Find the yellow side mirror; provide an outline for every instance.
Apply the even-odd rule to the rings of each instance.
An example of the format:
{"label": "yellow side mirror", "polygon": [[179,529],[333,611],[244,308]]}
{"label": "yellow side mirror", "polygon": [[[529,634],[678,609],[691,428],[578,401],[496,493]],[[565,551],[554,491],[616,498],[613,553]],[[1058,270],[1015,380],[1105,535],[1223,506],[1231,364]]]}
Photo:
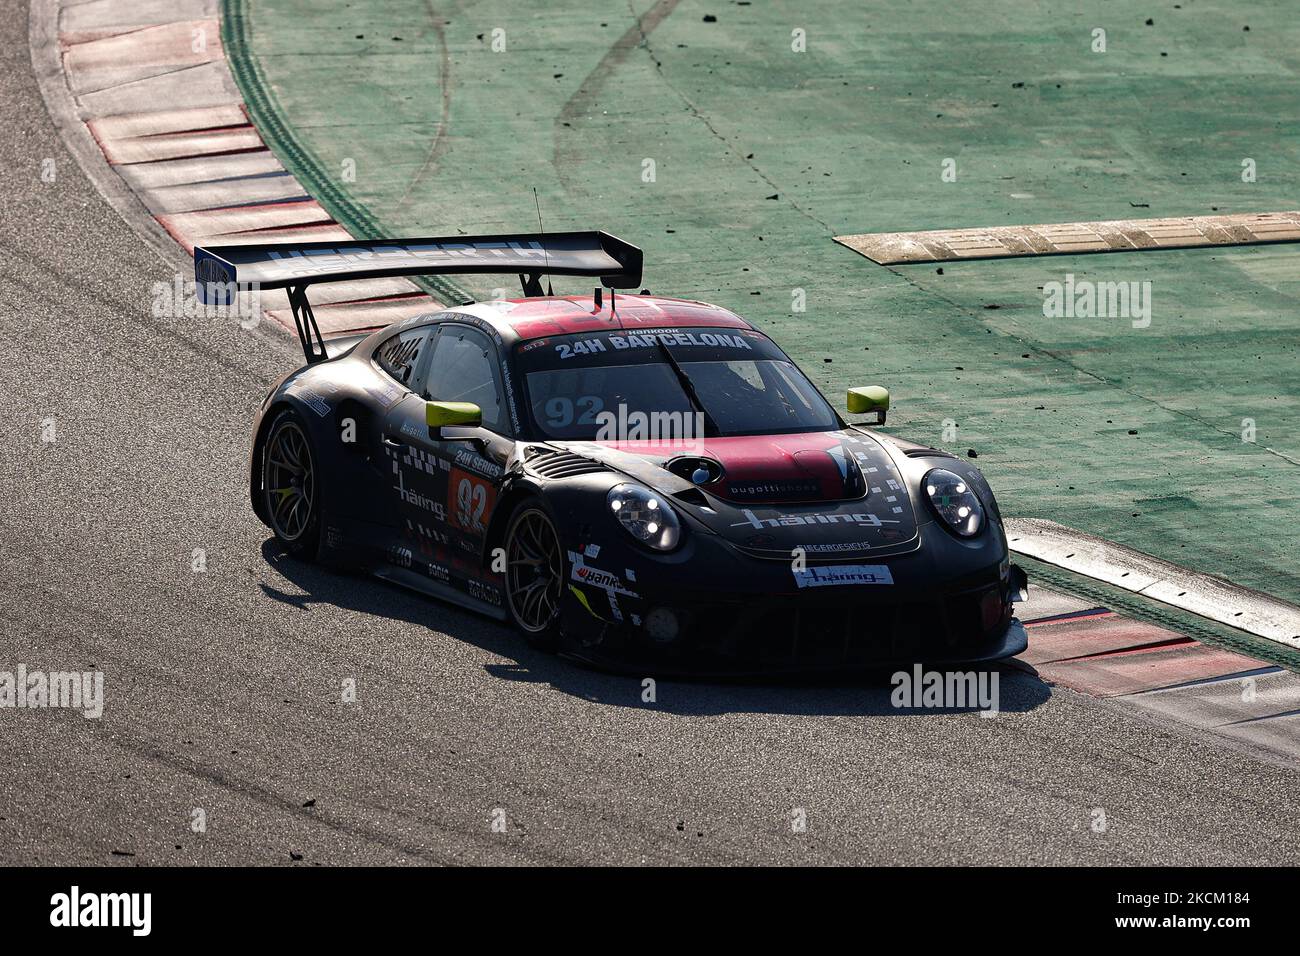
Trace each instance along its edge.
{"label": "yellow side mirror", "polygon": [[426,403],[426,421],[432,435],[440,435],[440,429],[447,427],[479,427],[483,421],[480,407],[473,403],[461,402],[447,402],[431,401]]}
{"label": "yellow side mirror", "polygon": [[874,424],[885,424],[886,414],[890,404],[890,395],[888,389],[878,386],[866,386],[848,389],[846,403],[848,411],[852,414],[862,414],[877,413],[878,416]]}

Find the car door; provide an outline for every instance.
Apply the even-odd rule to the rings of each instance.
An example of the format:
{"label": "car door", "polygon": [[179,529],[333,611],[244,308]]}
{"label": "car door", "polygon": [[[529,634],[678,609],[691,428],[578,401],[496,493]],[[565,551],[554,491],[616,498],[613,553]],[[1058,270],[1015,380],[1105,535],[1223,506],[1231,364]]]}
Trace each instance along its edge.
{"label": "car door", "polygon": [[[476,598],[500,607],[501,595],[498,581],[485,560],[486,537],[513,441],[504,400],[497,347],[484,333],[468,325],[451,322],[439,325],[427,366],[417,371],[417,392],[393,408],[383,435],[398,464],[394,489],[414,553],[413,568],[444,584],[450,584]],[[482,410],[483,424],[472,439],[444,440],[428,430],[424,404],[429,401],[472,402]]]}
{"label": "car door", "polygon": [[[437,333],[437,325],[425,325],[395,333],[376,348],[372,359],[380,370],[404,388],[404,394],[384,415],[381,421],[378,452],[388,474],[389,522],[394,531],[386,549],[388,562],[403,568],[414,568],[421,552],[419,526],[411,520],[416,508],[418,489],[427,487],[424,469],[427,462],[409,442],[425,429],[422,384]],[[424,524],[433,525],[432,518]]]}

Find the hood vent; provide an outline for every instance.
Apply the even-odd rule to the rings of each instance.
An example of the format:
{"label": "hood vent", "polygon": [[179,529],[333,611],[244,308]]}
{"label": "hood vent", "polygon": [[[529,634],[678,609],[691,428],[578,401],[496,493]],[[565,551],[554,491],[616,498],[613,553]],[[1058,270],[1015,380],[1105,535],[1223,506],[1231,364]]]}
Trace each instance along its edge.
{"label": "hood vent", "polygon": [[676,493],[672,497],[693,506],[705,508],[710,507],[708,498],[697,488],[688,488],[684,490]]}
{"label": "hood vent", "polygon": [[910,458],[934,457],[943,458],[955,458],[956,456],[946,452],[931,448],[926,448],[916,448],[908,449],[903,453]]}
{"label": "hood vent", "polygon": [[543,478],[554,480],[604,472],[609,470],[597,461],[569,452],[542,452],[528,459],[528,468]]}

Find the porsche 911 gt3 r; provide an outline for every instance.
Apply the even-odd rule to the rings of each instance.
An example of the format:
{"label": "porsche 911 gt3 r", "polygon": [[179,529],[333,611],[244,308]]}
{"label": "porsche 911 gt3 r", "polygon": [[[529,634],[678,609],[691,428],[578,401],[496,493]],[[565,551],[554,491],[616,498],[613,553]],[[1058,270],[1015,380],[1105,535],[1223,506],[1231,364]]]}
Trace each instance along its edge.
{"label": "porsche 911 gt3 r", "polygon": [[[514,623],[533,644],[599,663],[723,671],[839,668],[916,661],[939,663],[995,660],[1024,650],[1025,636],[1011,614],[1025,578],[1011,563],[997,503],[983,475],[966,460],[843,420],[775,342],[734,313],[702,302],[612,291],[641,285],[641,250],[600,232],[195,249],[199,297],[222,302],[241,287],[286,288],[308,364],[286,376],[267,396],[254,422],[249,476],[252,509],[292,554],[367,570],[383,578]],[[325,342],[305,293],[313,283],[377,276],[517,272],[525,297],[444,308],[363,336]],[[598,276],[609,295],[543,296],[541,276]],[[846,409],[883,423],[890,398],[882,388],[850,389]]]}

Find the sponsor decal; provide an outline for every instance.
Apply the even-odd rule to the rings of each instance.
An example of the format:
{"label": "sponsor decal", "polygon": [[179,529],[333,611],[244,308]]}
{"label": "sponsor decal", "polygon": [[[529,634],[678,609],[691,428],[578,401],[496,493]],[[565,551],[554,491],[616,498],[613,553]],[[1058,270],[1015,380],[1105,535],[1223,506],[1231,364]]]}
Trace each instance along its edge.
{"label": "sponsor decal", "polygon": [[496,606],[502,606],[503,596],[501,589],[489,583],[474,579],[467,579],[466,588],[469,595],[474,598]]}
{"label": "sponsor decal", "polygon": [[402,394],[402,389],[377,377],[371,381],[363,382],[360,389],[385,408],[391,407]]}
{"label": "sponsor decal", "polygon": [[407,521],[408,536],[417,536],[421,539],[420,544],[422,551],[433,551],[428,542],[438,546],[444,546],[450,543],[450,535],[435,528],[426,527],[423,523],[414,522],[409,519]]}
{"label": "sponsor decal", "polygon": [[326,398],[326,393],[331,396],[338,392],[338,387],[328,382],[323,382],[318,385],[307,382],[300,378],[291,383],[285,390],[286,394],[292,394],[318,415],[324,418],[330,414],[331,407]]}
{"label": "sponsor decal", "polygon": [[[484,332],[499,346],[503,344],[503,340],[493,323],[482,317],[471,313],[448,313],[452,318],[470,324]],[[510,311],[506,309],[501,311]]]}
{"label": "sponsor decal", "polygon": [[204,285],[213,284],[233,284],[235,279],[235,270],[224,263],[211,257],[205,257],[196,263],[196,272],[197,282]]}
{"label": "sponsor decal", "polygon": [[814,566],[792,571],[798,588],[855,585],[890,585],[894,583],[889,567],[884,565],[832,565],[828,566]]}
{"label": "sponsor decal", "polygon": [[676,329],[658,329],[635,333],[612,334],[569,342],[558,343],[553,347],[559,359],[566,360],[591,354],[640,348],[657,348],[660,342],[667,346],[727,348],[739,350],[752,351],[754,347],[739,334],[716,332],[689,332]]}
{"label": "sponsor decal", "polygon": [[452,468],[448,484],[448,509],[453,516],[453,524],[462,531],[476,537],[484,534],[496,501],[496,492],[489,481],[458,468]]}
{"label": "sponsor decal", "polygon": [[[567,555],[571,565],[571,579],[579,583],[593,586],[606,592],[612,615],[616,621],[622,622],[624,618],[618,600],[619,594],[639,600],[641,595],[626,586],[622,578],[617,574],[586,564],[584,554],[568,550]],[[634,580],[632,573],[628,568],[629,579]]]}
{"label": "sponsor decal", "polygon": [[531,260],[540,265],[548,261],[547,251],[536,241],[429,243],[388,243],[341,249],[326,248],[307,250],[293,250],[272,253],[268,267],[274,262],[277,278],[302,277],[349,268],[383,268],[386,260],[409,257],[452,263],[465,259],[477,262],[491,261],[491,257],[504,257],[511,263],[521,258]]}
{"label": "sponsor decal", "polygon": [[520,430],[520,422],[517,404],[509,365],[501,359],[500,368],[507,406],[509,411],[514,432],[518,434]]}
{"label": "sponsor decal", "polygon": [[587,566],[574,568],[573,576],[580,582],[590,584],[600,588],[619,591],[623,589],[623,583],[620,577],[614,573]]}
{"label": "sponsor decal", "polygon": [[693,346],[722,347],[752,351],[752,346],[742,336],[725,333],[701,333],[667,330],[663,331],[653,331],[648,334],[629,334],[625,336],[609,335],[610,345],[616,350],[628,348],[647,347],[656,347],[656,340],[670,346]]}
{"label": "sponsor decal", "polygon": [[819,497],[820,487],[818,480],[811,479],[786,479],[763,481],[731,481],[728,485],[728,493],[730,497],[740,500],[795,500]]}
{"label": "sponsor decal", "polygon": [[427,497],[415,490],[405,486],[404,475],[398,464],[394,460],[394,470],[397,477],[397,484],[393,486],[402,500],[408,505],[431,512],[438,521],[445,522],[447,518],[447,506],[441,501]]}
{"label": "sponsor decal", "polygon": [[593,617],[600,621],[607,623],[606,619],[601,617],[592,607],[585,593],[579,587],[569,583],[568,588],[584,609]]}
{"label": "sponsor decal", "polygon": [[606,351],[606,346],[599,338],[580,340],[570,343],[561,343],[556,345],[555,349],[560,359],[569,359],[576,356],[597,353]]}
{"label": "sponsor decal", "polygon": [[463,469],[484,477],[494,479],[500,478],[503,472],[502,466],[486,458],[472,449],[457,448],[454,457],[456,465]]}
{"label": "sponsor decal", "polygon": [[862,512],[825,514],[821,513],[793,515],[779,513],[771,517],[759,518],[751,509],[741,509],[741,513],[746,517],[746,521],[734,523],[730,527],[752,527],[758,529],[792,526],[845,524],[876,528],[885,523],[900,523],[893,519],[882,519],[874,514]]}

